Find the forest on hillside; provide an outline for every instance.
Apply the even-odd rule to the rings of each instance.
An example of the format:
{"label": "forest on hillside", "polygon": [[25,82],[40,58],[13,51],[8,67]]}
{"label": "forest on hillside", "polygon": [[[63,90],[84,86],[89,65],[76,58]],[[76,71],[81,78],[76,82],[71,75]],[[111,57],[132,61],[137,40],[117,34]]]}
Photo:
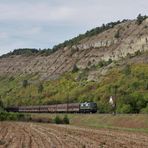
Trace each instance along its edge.
{"label": "forest on hillside", "polygon": [[[147,64],[134,64],[130,65],[128,64],[123,66],[119,68],[117,62],[114,62],[117,66],[109,70],[108,75],[104,76],[101,82],[93,81],[87,81],[88,72],[90,69],[79,70],[65,73],[64,75],[59,78],[55,80],[43,81],[38,81],[38,75],[34,74],[35,75],[17,76],[12,76],[10,77],[6,76],[0,77],[0,86],[1,106],[8,106],[29,105],[42,105],[62,103],[73,102],[85,102],[92,101],[97,103],[98,107],[98,111],[101,113],[109,113],[112,109],[109,103],[109,98],[116,95],[117,100],[117,113],[148,113],[148,68]],[[97,69],[104,68],[107,64],[101,64],[93,68]]]}

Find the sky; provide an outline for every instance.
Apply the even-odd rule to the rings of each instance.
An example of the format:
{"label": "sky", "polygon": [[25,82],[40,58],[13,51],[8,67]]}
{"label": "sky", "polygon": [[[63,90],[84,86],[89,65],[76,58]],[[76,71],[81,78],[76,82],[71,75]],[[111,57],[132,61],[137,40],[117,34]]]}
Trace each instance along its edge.
{"label": "sky", "polygon": [[18,48],[51,48],[55,45],[73,37],[77,36],[78,34],[85,33],[86,31],[98,26],[100,26],[104,23],[108,23],[114,21],[125,19],[135,19],[140,12],[143,15],[148,15],[148,0],[0,0],[0,55],[8,52]]}

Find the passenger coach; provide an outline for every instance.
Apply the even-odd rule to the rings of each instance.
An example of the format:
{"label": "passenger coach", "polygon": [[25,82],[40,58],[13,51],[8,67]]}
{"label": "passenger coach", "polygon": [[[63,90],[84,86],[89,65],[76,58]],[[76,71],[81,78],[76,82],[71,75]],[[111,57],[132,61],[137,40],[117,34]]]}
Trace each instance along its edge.
{"label": "passenger coach", "polygon": [[97,111],[97,104],[93,102],[86,102],[84,103],[74,103],[60,104],[50,105],[34,106],[26,106],[12,107],[6,108],[7,111],[12,112],[18,112],[35,113],[67,113],[65,112],[72,113],[96,113]]}

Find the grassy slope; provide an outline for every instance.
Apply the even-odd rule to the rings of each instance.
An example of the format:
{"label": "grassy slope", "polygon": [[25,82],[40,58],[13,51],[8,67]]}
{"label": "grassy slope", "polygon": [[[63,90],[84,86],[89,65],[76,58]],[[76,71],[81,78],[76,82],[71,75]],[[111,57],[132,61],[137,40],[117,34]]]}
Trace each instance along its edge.
{"label": "grassy slope", "polygon": [[[99,107],[102,112],[107,112],[111,109],[108,103],[109,96],[114,94],[114,86],[118,87],[117,95],[118,101],[118,109],[120,113],[123,110],[127,107],[130,113],[128,106],[123,107],[123,104],[133,104],[138,101],[137,109],[145,108],[148,101],[148,64],[133,64],[128,67],[124,65],[123,67],[119,66],[113,67],[115,68],[110,69],[107,75],[103,77],[101,82],[88,82],[84,79],[86,71],[74,73],[67,73],[62,76],[57,80],[52,81],[38,82],[38,75],[32,75],[22,76],[10,77],[6,76],[4,77],[0,77],[0,95],[5,105],[28,105],[43,104],[47,104],[65,102],[69,99],[69,102],[76,102],[93,101],[97,102]],[[38,93],[38,87],[40,83],[42,83],[44,88],[42,93]],[[29,84],[25,89],[22,85],[22,80],[28,80]]]}
{"label": "grassy slope", "polygon": [[[103,128],[119,130],[135,131],[142,132],[147,132],[148,134],[148,120],[147,115],[138,114],[132,114],[128,115],[126,114],[122,114],[114,116],[110,114],[68,114],[68,118],[70,119],[70,123],[71,125],[88,127],[95,128]],[[64,114],[32,114],[32,117],[37,118],[42,117],[52,119],[50,118],[55,118],[57,115],[62,118],[66,115]]]}

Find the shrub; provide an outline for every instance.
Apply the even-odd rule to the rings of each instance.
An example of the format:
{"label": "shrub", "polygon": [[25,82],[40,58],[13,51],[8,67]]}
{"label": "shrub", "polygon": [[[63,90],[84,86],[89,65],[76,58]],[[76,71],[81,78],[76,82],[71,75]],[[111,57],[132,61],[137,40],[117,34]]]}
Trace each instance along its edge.
{"label": "shrub", "polygon": [[2,100],[0,98],[0,112],[4,111],[4,108]]}
{"label": "shrub", "polygon": [[140,113],[148,114],[148,104],[146,107],[141,109]]}
{"label": "shrub", "polygon": [[69,124],[69,119],[67,115],[65,115],[63,119],[63,123],[65,124]]}
{"label": "shrub", "polygon": [[29,121],[27,120],[31,117],[29,115],[20,113],[12,113],[4,112],[0,112],[0,121]]}
{"label": "shrub", "polygon": [[131,86],[132,90],[138,89],[140,84],[138,84],[140,83],[136,81],[132,83]]}
{"label": "shrub", "polygon": [[145,86],[145,90],[148,90],[148,82],[146,82]]}
{"label": "shrub", "polygon": [[1,106],[0,108],[0,112],[3,112],[4,110]]}
{"label": "shrub", "polygon": [[136,75],[138,77],[136,78],[142,79],[142,80],[146,78],[145,73],[141,72]]}
{"label": "shrub", "polygon": [[126,65],[124,69],[123,68],[123,72],[126,76],[127,75],[131,74],[131,69],[130,65]]}
{"label": "shrub", "polygon": [[114,37],[118,39],[120,37],[120,33],[118,29],[117,31],[114,36]]}
{"label": "shrub", "polygon": [[88,74],[89,69],[87,68],[79,72],[78,78],[77,79],[78,81],[83,80],[87,80]]}
{"label": "shrub", "polygon": [[112,59],[110,59],[107,61],[108,65],[112,63],[113,62]]}
{"label": "shrub", "polygon": [[23,80],[23,84],[22,84],[25,89],[28,85],[28,80]]}
{"label": "shrub", "polygon": [[91,65],[91,61],[88,61],[87,65],[90,66]]}
{"label": "shrub", "polygon": [[4,121],[6,118],[6,114],[5,116],[4,112],[0,112],[0,121]]}
{"label": "shrub", "polygon": [[103,67],[104,65],[104,61],[101,61],[98,63],[99,67]]}
{"label": "shrub", "polygon": [[63,120],[58,116],[57,115],[54,119],[54,123],[58,124],[62,124],[63,122]]}
{"label": "shrub", "polygon": [[120,108],[120,113],[131,113],[132,109],[131,105],[129,104],[123,104],[121,110]]}
{"label": "shrub", "polygon": [[18,114],[10,113],[6,115],[6,120],[10,121],[14,120],[12,121],[18,121],[19,119],[20,118],[16,115]]}
{"label": "shrub", "polygon": [[39,84],[38,89],[38,93],[42,93],[44,88],[42,84]]}
{"label": "shrub", "polygon": [[11,81],[15,80],[15,79],[12,75],[9,79],[9,81]]}
{"label": "shrub", "polygon": [[4,108],[3,107],[3,102],[0,98],[0,107]]}
{"label": "shrub", "polygon": [[72,71],[74,73],[78,71],[79,70],[76,64],[74,64]]}
{"label": "shrub", "polygon": [[141,55],[143,53],[139,50],[135,52],[135,56]]}
{"label": "shrub", "polygon": [[134,55],[130,53],[126,53],[128,54],[126,56],[131,59],[132,57],[133,59]]}
{"label": "shrub", "polygon": [[98,65],[100,68],[106,66],[107,66],[112,63],[112,59],[107,60],[109,61],[105,61],[103,60],[99,61]]}
{"label": "shrub", "polygon": [[112,108],[110,104],[101,100],[100,100],[97,105],[98,105],[99,114],[100,113],[108,113],[112,111]]}
{"label": "shrub", "polygon": [[54,118],[54,121],[53,122],[57,124],[69,124],[69,119],[67,115],[66,114],[62,120],[58,115]]}

